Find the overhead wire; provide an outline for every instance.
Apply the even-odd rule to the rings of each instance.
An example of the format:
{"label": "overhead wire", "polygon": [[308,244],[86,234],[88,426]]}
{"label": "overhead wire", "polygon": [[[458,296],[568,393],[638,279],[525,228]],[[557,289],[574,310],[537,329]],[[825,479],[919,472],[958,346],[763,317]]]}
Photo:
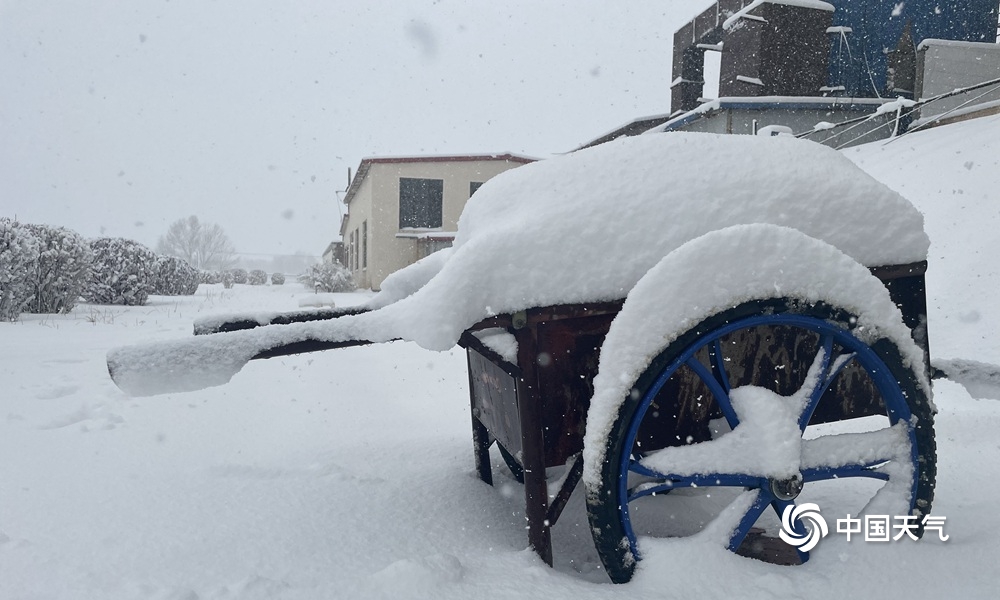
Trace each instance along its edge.
{"label": "overhead wire", "polygon": [[[893,125],[903,118],[911,115],[922,107],[947,98],[960,95],[983,88],[993,86],[988,90],[937,116],[933,120],[905,132],[896,137],[902,137],[912,132],[922,129],[956,111],[995,91],[1000,90],[1000,78],[997,78],[948,92],[916,102],[904,112],[900,110],[896,119],[878,126],[862,136],[850,141],[855,141],[861,137],[865,137],[871,133],[889,125]],[[844,127],[848,127],[819,141],[824,144],[837,139],[867,122],[881,115],[874,113],[873,114],[860,116],[835,124],[832,128],[818,130],[814,129],[794,135],[798,138],[806,138],[813,135]]]}
{"label": "overhead wire", "polygon": [[912,129],[909,129],[904,133],[889,140],[887,143],[890,143],[896,139],[923,129],[930,126],[932,123],[936,123],[959,110],[992,93],[1000,90],[1000,79],[998,79],[996,85],[979,95],[966,101],[939,115],[920,124]]}

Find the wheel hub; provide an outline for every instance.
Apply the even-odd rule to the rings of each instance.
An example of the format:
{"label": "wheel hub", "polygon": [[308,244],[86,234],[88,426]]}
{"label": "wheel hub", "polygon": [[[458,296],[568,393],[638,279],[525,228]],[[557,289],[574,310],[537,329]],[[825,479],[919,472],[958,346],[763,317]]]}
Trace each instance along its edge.
{"label": "wheel hub", "polygon": [[792,478],[783,480],[770,480],[770,488],[775,497],[780,500],[787,501],[795,499],[801,492],[803,488],[803,482],[801,476],[797,476]]}

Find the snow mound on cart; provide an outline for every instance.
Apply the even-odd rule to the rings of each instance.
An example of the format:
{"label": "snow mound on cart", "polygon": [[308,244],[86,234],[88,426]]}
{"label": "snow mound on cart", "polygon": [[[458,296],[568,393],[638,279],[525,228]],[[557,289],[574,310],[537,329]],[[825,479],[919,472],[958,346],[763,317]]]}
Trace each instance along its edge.
{"label": "snow mound on cart", "polygon": [[[456,344],[463,331],[486,317],[541,306],[608,301],[624,298],[647,271],[678,247],[709,232],[735,225],[766,223],[795,229],[828,243],[867,267],[925,261],[929,244],[921,214],[905,199],[868,175],[841,154],[814,143],[791,138],[672,133],[628,138],[510,170],[486,183],[469,202],[460,220],[454,246],[448,253],[434,255],[394,275],[369,306],[374,312],[329,321],[265,327],[189,340],[111,351],[108,361],[118,385],[132,393],[153,393],[223,384],[261,351],[302,341],[409,340],[431,350],[447,350]],[[699,269],[710,271],[721,265],[693,257]],[[824,277],[824,264],[813,264],[817,279]],[[724,258],[737,264],[745,259],[737,252]]]}
{"label": "snow mound on cart", "polygon": [[[452,254],[438,263],[445,287],[465,290],[460,278],[479,290],[485,304],[498,312],[535,306],[619,299],[662,257],[686,242],[711,231],[738,224],[767,223],[789,227],[833,245],[867,267],[925,261],[929,244],[921,214],[907,200],[859,169],[843,155],[822,145],[786,137],[727,136],[696,133],[674,133],[620,139],[589,149],[519,167],[489,180],[470,200],[461,216]],[[408,268],[386,282],[393,287],[392,302],[399,298],[400,281],[409,278]],[[415,285],[430,281],[426,266],[421,266]]]}
{"label": "snow mound on cart", "polygon": [[[792,228],[834,246],[859,263],[871,267],[925,261],[930,242],[923,228],[923,216],[906,199],[865,173],[839,153],[818,144],[785,137],[768,138],[674,133],[621,139],[594,148],[520,167],[488,181],[469,202],[460,220],[453,250],[434,277],[428,279],[423,265],[419,279],[428,282],[414,294],[396,334],[432,349],[444,350],[455,344],[461,332],[482,318],[538,306],[607,301],[624,298],[645,273],[676,248],[711,231],[735,225],[763,223]],[[699,268],[710,270],[718,265],[702,260]],[[820,278],[824,265],[812,265]],[[406,270],[398,278],[409,279]]]}

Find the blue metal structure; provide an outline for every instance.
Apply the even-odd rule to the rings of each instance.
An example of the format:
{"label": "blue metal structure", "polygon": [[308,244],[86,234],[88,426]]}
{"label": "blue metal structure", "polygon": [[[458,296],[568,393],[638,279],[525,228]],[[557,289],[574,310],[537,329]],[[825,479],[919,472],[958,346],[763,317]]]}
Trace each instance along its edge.
{"label": "blue metal structure", "polygon": [[892,53],[898,50],[909,50],[914,54],[916,46],[926,39],[942,39],[993,43],[997,40],[998,0],[825,0],[835,6],[831,31],[832,41],[829,87],[834,88],[844,87],[840,94],[855,97],[880,97],[892,92],[889,88]]}

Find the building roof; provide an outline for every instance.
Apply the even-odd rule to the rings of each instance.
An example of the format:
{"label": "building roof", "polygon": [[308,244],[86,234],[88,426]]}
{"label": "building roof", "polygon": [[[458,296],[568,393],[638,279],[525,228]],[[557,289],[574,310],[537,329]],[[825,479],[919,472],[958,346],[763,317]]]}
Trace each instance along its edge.
{"label": "building roof", "polygon": [[524,164],[534,162],[538,159],[510,153],[501,153],[499,154],[440,155],[403,156],[387,157],[367,157],[362,159],[358,167],[357,172],[351,180],[344,199],[344,204],[348,206],[358,191],[362,182],[373,164],[437,163],[488,161],[503,161],[516,162]]}
{"label": "building roof", "polygon": [[716,111],[731,109],[792,111],[808,109],[831,111],[857,110],[875,112],[879,106],[889,103],[891,98],[826,97],[803,96],[799,97],[785,96],[761,96],[759,97],[731,97],[708,100],[693,110],[676,116],[648,131],[652,132],[670,131],[682,128],[690,123]]}
{"label": "building roof", "polygon": [[787,96],[762,96],[758,97],[727,97],[716,99],[706,99],[699,107],[687,112],[676,112],[672,114],[641,117],[600,136],[578,148],[576,150],[592,147],[623,136],[629,137],[649,132],[668,131],[678,129],[712,112],[727,109],[739,109],[762,110],[772,109],[783,110],[820,109],[833,111],[851,109],[874,110],[879,106],[890,101],[890,99],[822,96],[791,97]]}
{"label": "building roof", "polygon": [[580,150],[594,146],[625,136],[629,137],[643,133],[653,128],[663,124],[670,120],[675,115],[657,115],[653,116],[641,117],[623,125],[590,141],[574,150]]}
{"label": "building roof", "polygon": [[323,256],[329,253],[333,253],[338,245],[341,246],[343,245],[343,242],[339,240],[334,241],[330,242],[323,252]]}

